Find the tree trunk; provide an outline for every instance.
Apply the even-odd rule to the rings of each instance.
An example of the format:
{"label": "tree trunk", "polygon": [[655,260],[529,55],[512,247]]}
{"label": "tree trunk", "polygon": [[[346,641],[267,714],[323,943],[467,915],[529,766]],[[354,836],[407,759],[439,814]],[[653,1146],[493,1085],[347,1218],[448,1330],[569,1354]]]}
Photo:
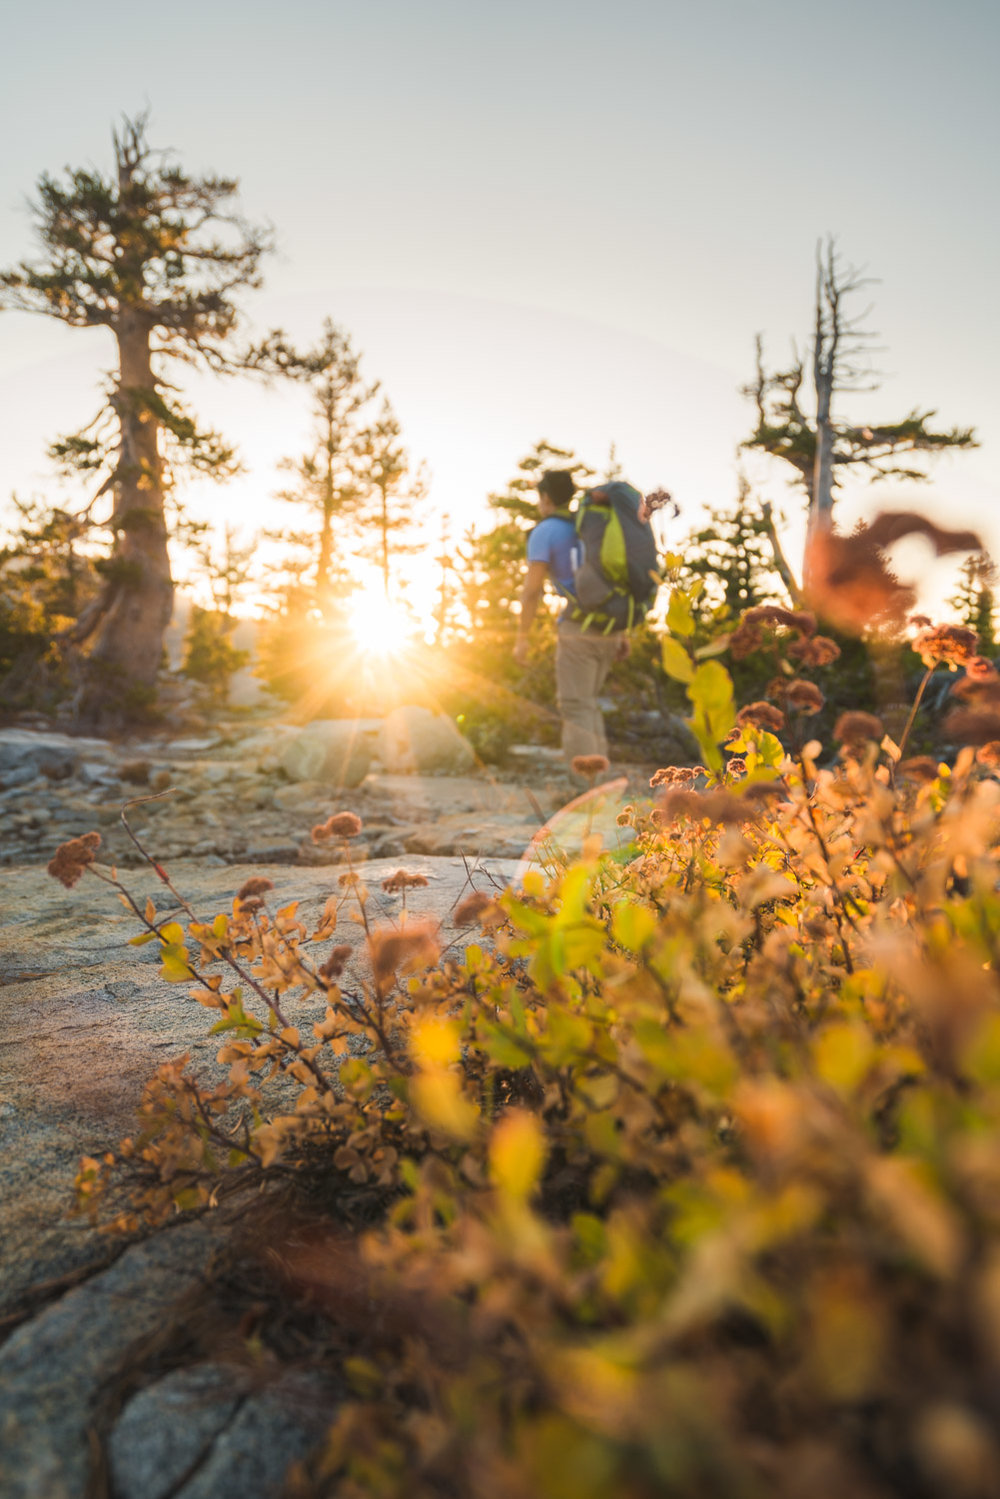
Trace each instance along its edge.
{"label": "tree trunk", "polygon": [[174,591],[167,548],[162,461],[159,449],[159,422],[145,399],[156,390],[151,365],[148,327],[140,314],[123,313],[114,330],[119,344],[120,370],[117,388],[112,399],[119,421],[121,446],[115,482],[115,501],[112,524],[116,538],[110,564],[108,601],[90,657],[113,669],[122,679],[122,686],[153,687],[160,667],[165,633],[171,617]]}
{"label": "tree trunk", "polygon": [[803,601],[802,591],[797,582],[785,555],[774,520],[772,506],[768,500],[760,506],[775,567],[786,589],[793,608],[800,608]]}
{"label": "tree trunk", "polygon": [[811,591],[813,580],[812,558],[816,536],[830,527],[833,507],[833,457],[834,439],[831,411],[841,329],[838,292],[835,276],[832,245],[829,250],[829,266],[825,276],[821,251],[817,252],[817,269],[813,366],[814,387],[816,399],[816,444],[803,573],[803,587],[807,594]]}
{"label": "tree trunk", "polygon": [[383,487],[380,492],[381,508],[381,534],[382,568],[385,597],[388,601],[390,589],[389,540],[389,528],[387,498],[387,490]]}

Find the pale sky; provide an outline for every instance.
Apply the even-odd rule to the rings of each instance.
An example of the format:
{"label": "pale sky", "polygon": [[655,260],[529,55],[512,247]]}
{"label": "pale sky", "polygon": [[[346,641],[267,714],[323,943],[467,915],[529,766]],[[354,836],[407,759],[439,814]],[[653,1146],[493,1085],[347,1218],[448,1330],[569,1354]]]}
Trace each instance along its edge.
{"label": "pale sky", "polygon": [[[602,0],[509,0],[504,6],[468,0],[266,0],[178,0],[167,10],[56,0],[6,16],[0,172],[0,266],[33,253],[24,201],[41,171],[88,163],[109,170],[111,122],[149,105],[151,142],[175,148],[187,169],[237,174],[247,217],[273,223],[280,248],[246,305],[258,331],[277,324],[311,342],[328,315],[349,330],[397,408],[413,457],[430,465],[434,509],[451,511],[460,531],[535,439],[544,436],[600,463],[614,440],[628,476],[642,488],[669,485],[684,508],[677,534],[698,520],[702,504],[728,504],[736,491],[736,449],[753,416],[737,387],[751,376],[753,336],[761,330],[775,363],[808,338],[815,241],[829,231],[872,276],[883,388],[842,408],[860,419],[898,418],[915,406],[937,408],[940,423],[977,426],[983,448],[939,464],[931,487],[886,486],[880,497],[895,506],[914,500],[961,525],[978,525],[1000,552],[997,247],[1000,207],[997,191],[999,9],[985,0],[842,0],[838,6],[787,0]],[[11,490],[55,493],[44,455],[46,443],[91,415],[97,377],[112,355],[104,333],[66,330],[38,317],[0,315],[0,507]],[[191,508],[212,519],[273,520],[277,457],[303,450],[307,423],[301,394],[200,380],[192,388],[199,409],[238,443],[248,472],[229,486],[191,492]],[[778,464],[753,464],[762,493],[782,503],[787,491]],[[879,503],[878,490],[844,502],[843,523]]]}

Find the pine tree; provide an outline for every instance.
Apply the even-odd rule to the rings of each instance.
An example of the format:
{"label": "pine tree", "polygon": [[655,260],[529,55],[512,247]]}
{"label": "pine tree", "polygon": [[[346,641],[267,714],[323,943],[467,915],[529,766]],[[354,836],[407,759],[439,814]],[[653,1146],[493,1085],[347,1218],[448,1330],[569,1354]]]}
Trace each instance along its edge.
{"label": "pine tree", "polygon": [[0,306],[44,314],[79,329],[106,328],[114,339],[117,356],[106,403],[89,427],[54,444],[53,454],[66,468],[100,482],[88,510],[106,493],[114,496],[108,524],[115,540],[102,591],[79,618],[72,636],[79,643],[92,639],[91,658],[108,668],[120,687],[148,693],[159,669],[163,638],[172,610],[173,588],[169,559],[166,495],[179,469],[186,466],[218,477],[234,472],[234,453],[216,433],[201,428],[180,401],[165,373],[180,361],[224,373],[241,366],[227,352],[238,323],[237,291],[258,285],[260,260],[270,244],[266,233],[249,225],[233,211],[237,180],[215,176],[193,177],[147,143],[145,115],[113,133],[115,173],[109,178],[91,169],[73,169],[62,182],[46,174],[39,181],[33,217],[45,258],[0,274]]}
{"label": "pine tree", "polygon": [[419,521],[412,508],[426,498],[427,484],[422,470],[413,471],[406,448],[401,441],[401,428],[388,398],[384,398],[378,416],[361,434],[357,454],[357,472],[362,494],[358,515],[362,536],[362,554],[371,556],[381,572],[385,598],[390,596],[392,557],[420,551],[423,543],[414,539]]}
{"label": "pine tree", "polygon": [[978,635],[980,653],[990,653],[996,648],[995,621],[996,598],[994,588],[996,573],[995,565],[987,553],[978,553],[966,559],[961,566],[958,587],[948,601],[961,623],[975,629]]}
{"label": "pine tree", "polygon": [[736,619],[743,610],[764,602],[785,602],[784,589],[775,567],[769,540],[770,530],[769,519],[752,500],[748,481],[741,477],[737,499],[731,507],[708,510],[708,524],[691,533],[680,549],[683,572],[704,579],[705,589],[697,604],[703,616],[709,610],[716,619]]}
{"label": "pine tree", "polygon": [[363,469],[368,405],[379,390],[378,382],[367,384],[360,371],[361,356],[354,351],[349,336],[328,319],[324,324],[321,339],[313,350],[299,354],[276,334],[262,352],[268,365],[307,383],[311,394],[314,428],[310,449],[298,460],[286,459],[283,466],[295,474],[294,486],[281,492],[280,498],[310,513],[316,526],[294,532],[286,538],[310,555],[314,571],[313,579],[317,604],[325,619],[335,614],[335,584],[343,576],[346,551],[343,540],[348,522],[356,516],[365,496]]}

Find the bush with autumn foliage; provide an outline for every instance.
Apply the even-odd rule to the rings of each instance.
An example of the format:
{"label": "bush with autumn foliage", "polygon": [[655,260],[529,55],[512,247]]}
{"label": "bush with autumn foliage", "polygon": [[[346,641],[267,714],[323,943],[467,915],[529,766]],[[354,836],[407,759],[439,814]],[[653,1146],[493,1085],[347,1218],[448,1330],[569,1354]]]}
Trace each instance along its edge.
{"label": "bush with autumn foliage", "polygon": [[[1000,794],[992,668],[977,663],[962,677],[974,740],[950,765],[910,758],[870,712],[843,713],[826,747],[811,735],[832,656],[809,615],[787,611],[743,620],[780,643],[782,698],[737,707],[726,667],[698,656],[681,627],[665,649],[664,666],[685,689],[704,767],[664,767],[653,795],[620,814],[628,851],[611,855],[592,837],[575,863],[527,873],[520,888],[470,895],[454,916],[486,934],[446,953],[425,921],[374,926],[363,870],[348,865],[313,932],[262,878],[248,882],[225,914],[161,925],[152,905],[135,913],[161,952],[163,978],[193,990],[219,1038],[220,1081],[207,1087],[178,1062],[161,1069],[146,1091],[137,1132],[113,1157],[81,1165],[80,1201],[101,1217],[109,1184],[124,1182],[132,1196],[119,1227],[205,1206],[242,1182],[323,1179],[328,1207],[310,1235],[276,1247],[288,1288],[324,1310],[327,1339],[352,1296],[379,1310],[346,1340],[341,1368],[350,1390],[315,1461],[290,1476],[290,1493],[334,1499],[652,1499],[655,1495],[826,1499],[996,1495],[1000,1468]],[[928,671],[980,662],[970,639],[944,630],[920,638]],[[346,1249],[336,1201],[362,1194],[372,1225]],[[87,846],[55,872],[114,881]],[[368,978],[355,990],[340,986],[352,946],[366,949]],[[340,813],[313,834],[349,845],[357,820]]]}

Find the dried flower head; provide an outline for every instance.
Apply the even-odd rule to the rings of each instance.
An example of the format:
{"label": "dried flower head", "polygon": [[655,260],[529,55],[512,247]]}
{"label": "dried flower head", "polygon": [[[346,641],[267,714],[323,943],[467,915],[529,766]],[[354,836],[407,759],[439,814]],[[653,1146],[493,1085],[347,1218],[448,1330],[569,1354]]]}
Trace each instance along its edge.
{"label": "dried flower head", "polygon": [[989,741],[979,747],[976,753],[976,759],[978,763],[991,769],[1000,769],[1000,739]]}
{"label": "dried flower head", "polygon": [[807,715],[812,715],[821,711],[825,703],[824,695],[813,682],[800,678],[795,678],[789,683],[785,693],[787,705],[794,711]]}
{"label": "dried flower head", "polygon": [[658,801],[656,822],[660,824],[674,820],[709,821],[715,824],[739,824],[754,821],[760,816],[762,802],[782,794],[784,789],[780,782],[753,782],[737,793],[719,789],[704,791],[674,789],[666,792]]}
{"label": "dried flower head", "polygon": [[704,773],[704,767],[697,766],[695,767],[664,767],[655,772],[649,783],[652,788],[667,785],[689,784],[695,780],[697,776]]}
{"label": "dried flower head", "polygon": [[312,830],[312,840],[318,843],[334,838],[351,839],[358,836],[362,829],[362,821],[358,815],[349,811],[343,811],[331,815],[325,823],[316,825]]}
{"label": "dried flower head", "polygon": [[938,763],[932,756],[915,756],[901,761],[897,767],[897,772],[906,779],[922,784],[928,784],[937,779],[939,773],[938,768]]}
{"label": "dried flower head", "polygon": [[680,513],[680,509],[670,492],[664,488],[659,488],[648,493],[642,497],[638,512],[638,519],[645,524],[655,512],[669,506],[675,519]]}
{"label": "dried flower head", "polygon": [[975,630],[964,626],[947,625],[923,629],[913,638],[912,647],[928,668],[945,663],[953,669],[961,665],[967,666],[970,661],[984,659],[977,657],[978,635]]}
{"label": "dried flower head", "polygon": [[606,773],[610,767],[610,762],[606,756],[598,754],[592,755],[576,755],[571,762],[571,768],[574,773],[593,782],[598,776]]}
{"label": "dried flower head", "polygon": [[101,845],[101,836],[96,830],[67,841],[58,847],[47,867],[48,874],[60,881],[67,888],[72,888],[79,879],[86,868],[94,862],[97,848]]}
{"label": "dried flower head", "polygon": [[404,966],[409,971],[427,967],[434,963],[439,955],[440,949],[436,936],[437,926],[435,922],[428,921],[398,929],[382,929],[374,931],[369,935],[369,947],[374,977],[379,987],[383,989],[393,978],[399,968]]}
{"label": "dried flower head", "polygon": [[726,763],[725,768],[728,775],[734,779],[741,779],[747,775],[746,759],[741,756],[732,756]]}
{"label": "dried flower head", "polygon": [[491,918],[498,919],[501,914],[493,898],[484,892],[473,891],[456,906],[453,918],[456,926],[464,926],[480,923]]}
{"label": "dried flower head", "polygon": [[241,901],[241,906],[240,915],[254,915],[264,909],[264,901],[256,897],[252,897]]}
{"label": "dried flower head", "polygon": [[350,944],[337,944],[332,949],[326,960],[319,968],[319,974],[329,980],[336,980],[341,976],[352,951]]}
{"label": "dried flower head", "polygon": [[803,666],[814,667],[826,667],[838,659],[841,654],[840,646],[828,636],[816,635],[809,639],[802,639],[791,642],[787,648],[787,654]]}
{"label": "dried flower head", "polygon": [[739,727],[750,726],[777,734],[784,728],[785,718],[781,710],[761,699],[740,709],[736,716],[736,722]]}
{"label": "dried flower head", "polygon": [[410,888],[427,887],[429,882],[427,876],[421,873],[398,869],[382,881],[382,890],[388,893],[402,892]]}
{"label": "dried flower head", "polygon": [[952,710],[944,719],[942,727],[947,737],[957,743],[983,746],[1000,738],[1000,709],[993,706],[972,706]]}
{"label": "dried flower head", "polygon": [[274,888],[274,882],[268,878],[260,876],[253,876],[246,880],[237,892],[237,899],[242,902],[264,895]]}
{"label": "dried flower head", "polygon": [[884,728],[881,720],[874,715],[858,710],[848,710],[841,714],[837,720],[834,729],[834,738],[839,743],[847,745],[858,745],[870,740],[880,743],[884,735]]}

